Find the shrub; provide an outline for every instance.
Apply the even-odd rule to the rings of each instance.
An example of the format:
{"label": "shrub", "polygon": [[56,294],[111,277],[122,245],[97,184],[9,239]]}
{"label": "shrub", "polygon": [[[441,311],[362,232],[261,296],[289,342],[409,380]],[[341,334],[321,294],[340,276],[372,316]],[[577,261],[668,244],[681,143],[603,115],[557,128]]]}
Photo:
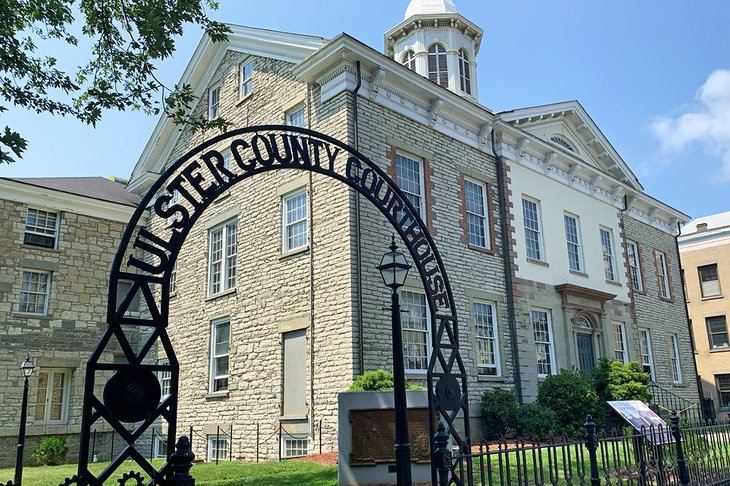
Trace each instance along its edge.
{"label": "shrub", "polygon": [[515,428],[518,405],[514,392],[510,390],[496,388],[485,392],[482,396],[481,409],[484,420],[486,434],[488,438],[505,435],[509,429]]}
{"label": "shrub", "polygon": [[63,438],[54,436],[49,436],[42,439],[38,447],[33,454],[33,458],[40,463],[47,465],[58,465],[64,463],[68,452],[68,448]]}
{"label": "shrub", "polygon": [[[372,391],[385,391],[394,389],[394,377],[392,372],[381,369],[372,371],[368,371],[359,376],[354,380],[352,385],[346,390],[349,392]],[[406,380],[406,390],[419,390],[424,388],[416,385],[409,385]]]}
{"label": "shrub", "polygon": [[550,436],[556,426],[557,417],[554,411],[536,404],[527,404],[519,407],[516,417],[516,429],[519,435],[523,437],[531,437],[544,438]]}
{"label": "shrub", "polygon": [[593,372],[593,377],[596,391],[601,399],[606,401],[613,400],[639,400],[648,404],[652,397],[649,389],[650,375],[644,372],[641,364],[637,362],[623,363],[617,360],[611,360],[602,357]]}
{"label": "shrub", "polygon": [[599,397],[594,389],[591,379],[583,372],[578,370],[572,371],[562,369],[558,375],[549,375],[543,382],[538,385],[537,402],[541,406],[549,408],[555,412],[557,419],[556,427],[554,432],[572,435],[582,434],[586,415],[590,414],[597,420],[600,416]]}

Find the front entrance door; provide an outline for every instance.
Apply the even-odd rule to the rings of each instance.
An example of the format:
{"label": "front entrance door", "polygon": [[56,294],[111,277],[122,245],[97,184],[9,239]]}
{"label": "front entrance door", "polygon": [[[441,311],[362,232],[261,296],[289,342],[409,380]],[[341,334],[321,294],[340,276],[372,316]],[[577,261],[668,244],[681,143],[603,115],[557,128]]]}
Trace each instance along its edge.
{"label": "front entrance door", "polygon": [[577,333],[578,360],[580,369],[587,373],[591,373],[595,366],[595,361],[593,341],[593,337],[591,334]]}

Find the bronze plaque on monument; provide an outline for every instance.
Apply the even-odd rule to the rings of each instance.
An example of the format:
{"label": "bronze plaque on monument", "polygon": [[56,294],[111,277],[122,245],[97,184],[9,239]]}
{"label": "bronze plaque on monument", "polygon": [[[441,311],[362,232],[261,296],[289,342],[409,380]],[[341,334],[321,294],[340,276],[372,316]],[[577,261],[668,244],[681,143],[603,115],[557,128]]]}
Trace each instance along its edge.
{"label": "bronze plaque on monument", "polygon": [[[352,451],[349,458],[351,466],[371,466],[380,463],[395,463],[394,445],[395,441],[394,409],[375,409],[373,410],[350,410],[350,416],[352,439]],[[430,463],[428,408],[408,408],[408,419],[409,437],[411,449],[411,461],[419,463]]]}

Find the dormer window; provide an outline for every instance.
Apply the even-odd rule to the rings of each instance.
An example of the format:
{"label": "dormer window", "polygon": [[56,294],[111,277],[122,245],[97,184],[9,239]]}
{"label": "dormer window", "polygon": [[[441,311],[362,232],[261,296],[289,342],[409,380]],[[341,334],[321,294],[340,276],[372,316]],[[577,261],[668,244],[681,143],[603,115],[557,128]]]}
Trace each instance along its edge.
{"label": "dormer window", "polygon": [[463,49],[459,49],[459,64],[460,86],[461,90],[467,94],[471,94],[471,84],[470,67],[469,58],[467,52]]}
{"label": "dormer window", "polygon": [[430,46],[428,50],[428,76],[429,80],[443,87],[448,88],[448,75],[446,50],[443,45],[437,43]]}
{"label": "dormer window", "polygon": [[550,137],[550,141],[559,145],[564,148],[573,152],[577,152],[574,148],[571,143],[570,143],[562,137],[558,135],[554,135]]}
{"label": "dormer window", "polygon": [[409,49],[410,50],[406,51],[402,57],[402,64],[411,70],[415,72],[416,68],[416,60],[414,51]]}

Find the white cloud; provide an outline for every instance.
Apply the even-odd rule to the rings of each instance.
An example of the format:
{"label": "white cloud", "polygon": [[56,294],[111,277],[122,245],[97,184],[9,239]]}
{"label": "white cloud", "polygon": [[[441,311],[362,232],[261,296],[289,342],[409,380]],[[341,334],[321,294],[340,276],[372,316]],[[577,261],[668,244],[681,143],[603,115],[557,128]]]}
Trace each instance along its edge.
{"label": "white cloud", "polygon": [[703,85],[699,88],[696,98],[699,103],[696,109],[686,112],[676,117],[657,117],[649,124],[649,129],[660,141],[662,150],[667,154],[676,154],[684,150],[688,145],[696,143],[704,152],[721,160],[721,166],[717,174],[713,179],[719,182],[730,182],[730,69],[718,69],[711,73]]}

